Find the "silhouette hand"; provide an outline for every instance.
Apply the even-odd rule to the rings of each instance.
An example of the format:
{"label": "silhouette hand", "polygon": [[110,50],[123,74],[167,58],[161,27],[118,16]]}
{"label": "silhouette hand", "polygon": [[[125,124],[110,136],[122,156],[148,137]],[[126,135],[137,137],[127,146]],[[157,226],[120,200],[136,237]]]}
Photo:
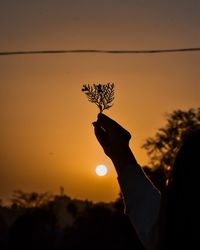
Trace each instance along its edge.
{"label": "silhouette hand", "polygon": [[107,116],[101,113],[100,113],[96,122],[93,123],[95,130],[94,129],[95,133],[97,139],[104,150],[105,154],[109,157],[110,157],[113,162],[117,167],[122,165],[131,163],[132,162],[136,162],[135,158],[132,153],[129,147],[129,142],[131,138],[131,134],[120,125],[116,122]]}

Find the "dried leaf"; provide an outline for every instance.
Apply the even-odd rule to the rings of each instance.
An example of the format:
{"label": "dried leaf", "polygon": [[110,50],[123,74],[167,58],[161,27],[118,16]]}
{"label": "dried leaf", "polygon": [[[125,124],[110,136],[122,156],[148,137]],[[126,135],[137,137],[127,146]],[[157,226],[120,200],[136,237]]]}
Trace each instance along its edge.
{"label": "dried leaf", "polygon": [[83,91],[86,95],[89,101],[96,104],[100,111],[101,112],[103,112],[103,110],[108,109],[113,106],[114,96],[114,83],[108,83],[106,84],[94,84],[92,85],[88,84],[84,84],[82,88],[82,93]]}

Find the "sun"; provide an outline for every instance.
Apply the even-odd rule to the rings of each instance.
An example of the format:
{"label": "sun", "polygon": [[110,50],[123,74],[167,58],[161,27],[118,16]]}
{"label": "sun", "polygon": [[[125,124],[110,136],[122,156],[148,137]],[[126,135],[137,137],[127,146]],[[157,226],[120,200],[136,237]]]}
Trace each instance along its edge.
{"label": "sun", "polygon": [[102,164],[101,164],[97,166],[95,170],[96,174],[99,176],[105,176],[107,174],[108,170],[106,166]]}

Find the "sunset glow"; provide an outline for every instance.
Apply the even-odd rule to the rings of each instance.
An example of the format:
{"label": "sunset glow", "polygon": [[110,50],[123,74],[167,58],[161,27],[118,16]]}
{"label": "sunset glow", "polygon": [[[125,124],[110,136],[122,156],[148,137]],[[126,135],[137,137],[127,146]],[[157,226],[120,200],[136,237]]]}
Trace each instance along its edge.
{"label": "sunset glow", "polygon": [[[73,197],[95,201],[113,201],[118,197],[119,191],[117,176],[112,163],[95,137],[93,123],[97,118],[99,110],[97,106],[88,102],[81,89],[83,84],[103,83],[115,83],[115,97],[113,107],[102,112],[118,122],[130,132],[132,136],[130,143],[139,164],[148,165],[149,159],[145,149],[141,147],[147,138],[155,135],[156,131],[165,124],[165,113],[178,109],[198,108],[200,102],[199,98],[200,88],[199,78],[200,52],[186,53],[138,54],[106,54],[84,53],[48,54],[0,56],[0,199],[10,198],[14,190],[59,193],[59,187],[63,186],[66,194]],[[10,1],[0,1],[0,32],[1,36],[0,51],[59,50],[65,49],[74,50],[86,49],[115,50],[137,50],[181,48],[187,47],[200,46],[200,34],[199,30],[200,16],[200,1],[190,0],[174,1],[121,1],[117,0],[103,1],[92,0],[82,1]],[[95,165],[103,162],[110,172],[103,178],[99,178],[95,172]]]}

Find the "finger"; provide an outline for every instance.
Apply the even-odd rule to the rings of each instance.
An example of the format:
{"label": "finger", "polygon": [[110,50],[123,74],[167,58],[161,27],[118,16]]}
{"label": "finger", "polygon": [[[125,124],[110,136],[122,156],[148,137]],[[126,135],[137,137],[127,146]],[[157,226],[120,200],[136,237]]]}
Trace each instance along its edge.
{"label": "finger", "polygon": [[97,123],[93,123],[94,127],[94,129],[95,135],[97,139],[103,148],[107,146],[109,143],[109,137],[107,132],[96,122]]}
{"label": "finger", "polygon": [[118,128],[122,127],[119,124],[112,119],[105,115],[101,113],[98,114],[98,119],[97,121],[101,126],[107,130],[109,130]]}
{"label": "finger", "polygon": [[131,137],[130,133],[115,121],[107,116],[101,113],[99,113],[98,116],[98,121],[97,119],[98,124],[104,128],[104,129],[110,133],[123,133],[126,138],[128,139],[132,138]]}

